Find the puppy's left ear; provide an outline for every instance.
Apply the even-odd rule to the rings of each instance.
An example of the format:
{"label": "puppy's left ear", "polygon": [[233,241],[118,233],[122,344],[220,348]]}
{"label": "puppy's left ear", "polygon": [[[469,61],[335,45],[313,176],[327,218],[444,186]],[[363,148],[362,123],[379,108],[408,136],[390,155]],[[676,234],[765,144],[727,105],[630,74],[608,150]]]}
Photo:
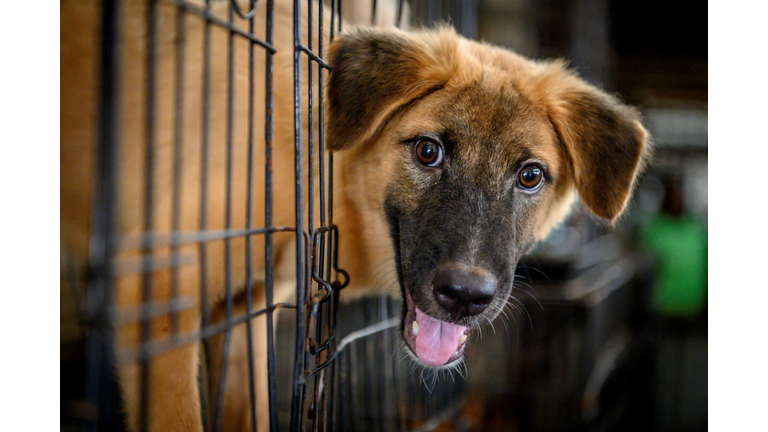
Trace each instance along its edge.
{"label": "puppy's left ear", "polygon": [[613,221],[623,212],[633,189],[636,178],[650,152],[649,136],[640,122],[639,114],[632,108],[588,84],[565,69],[562,63],[557,62],[547,65],[541,78],[539,90],[546,94],[547,113],[560,139],[565,146],[572,162],[576,188],[584,204],[599,217]]}

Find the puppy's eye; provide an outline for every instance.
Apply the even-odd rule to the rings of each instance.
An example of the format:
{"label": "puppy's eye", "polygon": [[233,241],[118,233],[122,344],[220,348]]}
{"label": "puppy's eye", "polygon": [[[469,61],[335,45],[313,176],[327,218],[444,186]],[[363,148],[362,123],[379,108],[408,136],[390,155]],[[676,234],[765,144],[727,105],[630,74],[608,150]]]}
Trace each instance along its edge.
{"label": "puppy's eye", "polygon": [[533,164],[528,164],[519,172],[517,182],[519,187],[529,192],[532,192],[538,190],[542,184],[544,179],[543,170],[539,165]]}
{"label": "puppy's eye", "polygon": [[439,167],[443,162],[444,157],[442,146],[432,140],[422,139],[415,142],[413,149],[414,158],[421,164],[428,167]]}

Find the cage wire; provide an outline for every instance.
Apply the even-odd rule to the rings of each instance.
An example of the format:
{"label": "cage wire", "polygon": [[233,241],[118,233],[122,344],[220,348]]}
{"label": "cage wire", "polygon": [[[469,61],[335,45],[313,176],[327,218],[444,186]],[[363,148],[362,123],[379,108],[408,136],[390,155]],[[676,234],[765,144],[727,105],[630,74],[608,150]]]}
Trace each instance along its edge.
{"label": "cage wire", "polygon": [[[331,68],[323,56],[333,37],[344,29],[343,1],[331,0],[323,7],[312,1],[293,1],[293,30],[295,226],[274,226],[274,185],[273,148],[290,144],[274,142],[273,82],[274,70],[274,1],[146,0],[146,17],[144,138],[146,142],[142,176],[142,202],[132,203],[142,210],[143,232],[138,236],[126,236],[119,230],[120,170],[121,105],[122,53],[121,38],[123,1],[101,2],[97,165],[87,266],[76,265],[63,251],[61,267],[62,303],[79,305],[77,317],[82,343],[62,347],[63,382],[62,399],[62,430],[116,431],[126,429],[116,368],[134,361],[138,368],[139,430],[149,430],[151,359],[193,343],[203,347],[199,378],[204,430],[222,431],[229,360],[233,331],[246,328],[247,374],[236,379],[248,381],[248,412],[254,432],[257,428],[256,369],[266,366],[270,430],[319,430],[378,431],[431,430],[450,423],[463,403],[464,384],[462,376],[440,377],[403,358],[399,330],[402,302],[386,296],[340,303],[348,278],[337,258],[338,237],[345,234],[333,222],[333,155],[324,150],[323,84]],[[184,130],[186,63],[202,61],[203,82],[200,126],[199,229],[183,230],[180,225],[183,180],[178,161],[186,155]],[[416,25],[446,20],[468,37],[476,37],[476,1],[395,1],[397,22]],[[226,140],[213,139],[209,107],[216,87],[211,78],[211,49],[213,28],[227,32]],[[238,121],[247,122],[247,150],[245,157],[246,197],[233,197],[233,177],[239,163],[233,151],[235,128],[234,62],[248,62],[247,115]],[[295,301],[279,303],[274,299],[275,267],[273,240],[276,235],[295,236]],[[263,238],[265,307],[253,311],[254,286],[246,283],[244,310],[236,309],[234,295],[235,268],[244,271],[245,281],[253,279],[254,238]],[[214,243],[224,248],[226,294],[217,320],[209,307],[206,271]],[[180,294],[180,268],[198,260],[201,325],[186,331],[179,317],[196,302]],[[139,307],[119,307],[115,285],[127,273],[139,279],[143,300]],[[172,111],[173,148],[171,157],[155,154],[156,131],[162,110]],[[227,204],[226,225],[223,230],[207,226],[206,203],[222,191]],[[173,52],[157,53],[158,39],[167,37],[168,28],[158,28],[158,14],[174,9]],[[140,326],[141,344],[133,347],[118,347],[115,331],[128,324]],[[223,182],[208,177],[209,158],[222,151],[227,157],[223,191],[212,189]],[[267,365],[255,365],[251,335],[258,330],[266,331]],[[164,301],[152,300],[156,272],[164,272],[170,281],[170,296]],[[253,189],[264,186],[263,226],[254,225]],[[152,322],[163,315],[169,319],[170,337],[160,340],[153,338]],[[233,202],[245,199],[246,226],[237,228],[232,222]],[[231,259],[233,242],[245,242],[246,265],[241,269]],[[170,209],[156,203],[154,189],[169,186],[172,196]],[[187,39],[184,28],[194,19],[203,25],[202,40]],[[170,228],[154,226],[156,212],[170,211]],[[173,56],[173,70],[160,70],[159,55]],[[172,92],[172,106],[158,106],[158,94]],[[170,169],[171,184],[159,184],[157,172]],[[235,44],[247,43],[247,58],[236,58]],[[257,104],[263,105],[263,131],[256,127]],[[162,74],[173,74],[173,89],[163,88]],[[214,4],[227,4],[226,15],[213,13]],[[254,152],[263,152],[265,165],[255,166]],[[255,133],[264,133],[264,148],[256,146]],[[330,40],[322,35],[330,12]],[[264,70],[264,82],[255,82],[256,68]],[[377,0],[372,0],[371,22],[376,20]],[[257,14],[263,18],[264,28],[256,30]],[[306,36],[302,37],[302,14],[306,14]],[[266,320],[262,328],[254,328],[256,318]],[[221,350],[219,364],[212,360],[216,349]]]}

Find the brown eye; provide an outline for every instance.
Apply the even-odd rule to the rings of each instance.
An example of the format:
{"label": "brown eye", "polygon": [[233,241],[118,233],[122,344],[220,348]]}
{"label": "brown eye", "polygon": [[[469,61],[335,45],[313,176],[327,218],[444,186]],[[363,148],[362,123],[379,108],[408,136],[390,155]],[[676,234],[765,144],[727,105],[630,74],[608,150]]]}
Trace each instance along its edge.
{"label": "brown eye", "polygon": [[443,160],[443,149],[439,144],[431,140],[424,139],[416,142],[413,148],[415,159],[421,164],[428,167],[436,167],[442,164]]}
{"label": "brown eye", "polygon": [[520,172],[518,176],[518,185],[523,189],[529,191],[534,191],[538,189],[543,182],[543,171],[541,167],[537,165],[532,164],[524,167]]}

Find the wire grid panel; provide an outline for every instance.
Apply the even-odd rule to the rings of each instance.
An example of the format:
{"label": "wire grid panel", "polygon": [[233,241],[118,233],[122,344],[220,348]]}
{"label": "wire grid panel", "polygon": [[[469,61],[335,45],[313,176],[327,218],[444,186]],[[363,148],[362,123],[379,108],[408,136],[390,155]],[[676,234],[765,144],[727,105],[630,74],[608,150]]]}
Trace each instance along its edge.
{"label": "wire grid panel", "polygon": [[[296,414],[305,404],[309,356],[325,356],[334,339],[327,326],[314,326],[307,318],[333,323],[340,282],[331,280],[331,273],[345,275],[335,264],[338,231],[332,223],[332,156],[323,152],[322,109],[322,83],[329,66],[322,60],[323,40],[324,8],[317,8],[315,28],[311,1],[302,32],[300,4],[294,1],[293,41],[284,41],[294,50],[294,110],[280,109],[274,95],[275,7],[272,1],[244,5],[236,2],[150,0],[103,3],[99,167],[90,251],[88,396],[91,401],[113,401],[121,391],[131,407],[127,422],[133,429],[148,430],[162,402],[155,393],[160,373],[181,356],[201,357],[202,420],[210,431],[224,429],[227,399],[231,398],[235,363],[230,358],[239,352],[247,361],[246,397],[252,430],[257,428],[257,382],[268,382],[269,422],[276,426],[274,313],[280,309],[295,310],[295,369],[292,391]],[[294,113],[293,170],[275,171],[274,139],[274,111]],[[274,296],[276,254],[288,242],[295,250],[295,299],[278,303]],[[293,221],[285,219],[285,208],[275,209],[274,181],[294,183]],[[119,422],[118,410],[103,402],[91,428],[114,430]],[[257,364],[255,340],[266,344],[266,364]],[[301,77],[301,56],[308,58],[307,77]],[[295,414],[291,430],[301,429],[302,416]],[[116,365],[122,388],[118,390],[112,373]],[[305,340],[309,340],[311,352],[304,352]]]}
{"label": "wire grid panel", "polygon": [[[279,22],[275,12],[284,2],[262,2],[158,0],[102,2],[98,170],[94,193],[89,254],[89,279],[84,316],[88,326],[86,380],[86,398],[97,410],[88,423],[91,430],[119,430],[125,421],[133,430],[150,430],[165,401],[155,393],[159,377],[186,355],[199,378],[191,388],[179,389],[187,395],[199,391],[200,419],[206,430],[227,430],[227,404],[237,395],[248,402],[247,418],[252,430],[267,423],[275,431],[282,422],[292,430],[363,430],[357,414],[349,416],[355,402],[356,376],[366,376],[355,358],[359,344],[348,339],[348,350],[340,352],[337,316],[340,290],[350,281],[336,261],[339,230],[333,223],[333,156],[323,150],[323,83],[331,68],[322,57],[329,41],[342,27],[340,2],[332,1],[327,9],[311,1],[293,0],[291,21]],[[275,298],[280,253],[293,247],[292,297]],[[290,421],[278,421],[278,393],[289,392]],[[295,184],[293,201],[286,212],[284,196],[275,197],[275,184]],[[413,426],[405,420],[427,420],[425,412],[398,415],[396,431]],[[276,316],[288,312],[292,317],[292,331],[276,331]],[[293,166],[274,166],[277,160],[292,140]],[[292,67],[292,95],[274,84]],[[290,25],[293,40],[276,40],[276,26]],[[290,380],[277,382],[278,358],[280,365],[291,364]],[[121,396],[132,409],[124,420],[118,401]],[[381,341],[394,347],[396,337],[383,335]],[[287,341],[293,346],[280,353],[275,347]],[[388,327],[364,319],[383,333]],[[293,111],[293,119],[274,116]],[[387,364],[387,375],[400,370]],[[381,417],[368,412],[365,421]],[[404,2],[398,2],[398,22]],[[256,399],[267,394],[268,404]],[[379,321],[393,318],[387,312]]]}

